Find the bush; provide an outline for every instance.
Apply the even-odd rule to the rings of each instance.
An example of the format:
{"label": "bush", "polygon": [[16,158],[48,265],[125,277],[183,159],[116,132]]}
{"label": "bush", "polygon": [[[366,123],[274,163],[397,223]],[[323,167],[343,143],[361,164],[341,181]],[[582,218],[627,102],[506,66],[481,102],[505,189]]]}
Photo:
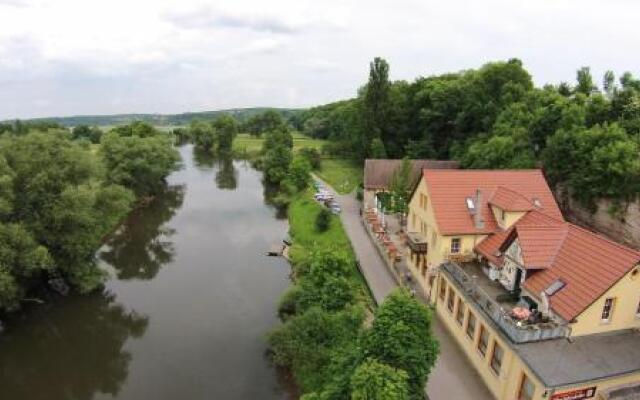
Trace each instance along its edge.
{"label": "bush", "polygon": [[311,166],[312,170],[316,170],[320,169],[321,163],[321,156],[318,150],[314,148],[305,147],[299,150],[299,154],[307,160]]}
{"label": "bush", "polygon": [[328,209],[324,208],[322,209],[321,209],[316,218],[315,224],[317,232],[324,232],[328,230],[330,226],[331,220],[331,213]]}

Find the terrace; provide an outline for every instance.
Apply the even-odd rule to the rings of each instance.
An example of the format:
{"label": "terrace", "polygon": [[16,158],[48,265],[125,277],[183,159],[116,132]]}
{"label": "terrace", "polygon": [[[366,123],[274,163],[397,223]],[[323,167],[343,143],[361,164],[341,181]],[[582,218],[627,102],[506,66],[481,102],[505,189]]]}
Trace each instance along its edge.
{"label": "terrace", "polygon": [[520,301],[518,297],[505,289],[498,283],[488,278],[479,263],[473,262],[460,264],[449,261],[441,265],[441,269],[465,296],[470,304],[474,304],[479,309],[514,343],[523,343],[567,337],[570,331],[568,327],[546,318],[539,318],[535,320],[527,319],[518,319],[514,314],[514,310]]}

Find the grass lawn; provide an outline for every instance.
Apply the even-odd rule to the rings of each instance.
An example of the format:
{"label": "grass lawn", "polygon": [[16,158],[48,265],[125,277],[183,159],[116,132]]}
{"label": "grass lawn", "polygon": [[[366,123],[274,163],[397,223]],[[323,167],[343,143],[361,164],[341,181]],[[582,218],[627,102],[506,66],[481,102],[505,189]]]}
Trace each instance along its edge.
{"label": "grass lawn", "polygon": [[[260,137],[256,137],[245,133],[241,133],[236,136],[233,145],[234,152],[238,154],[242,154],[255,155],[262,149],[262,145],[264,141],[264,136]],[[296,132],[292,134],[293,138],[293,151],[296,152],[305,147],[314,148],[320,151],[322,146],[324,145],[326,141],[317,139],[310,138],[299,133]]]}
{"label": "grass lawn", "polygon": [[313,199],[313,191],[310,189],[297,195],[290,204],[288,209],[289,231],[293,244],[289,253],[291,261],[294,266],[305,261],[309,254],[315,249],[329,249],[333,251],[343,253],[351,262],[353,266],[353,272],[351,278],[358,287],[360,300],[370,308],[375,304],[364,279],[356,265],[356,259],[349,238],[344,230],[339,216],[332,215],[329,229],[324,232],[317,232],[315,225],[315,220],[322,207],[319,203]]}
{"label": "grass lawn", "polygon": [[363,167],[355,162],[343,159],[323,159],[322,162],[320,171],[316,171],[316,174],[335,189],[338,193],[343,194],[351,193],[358,185],[362,183],[363,177]]}

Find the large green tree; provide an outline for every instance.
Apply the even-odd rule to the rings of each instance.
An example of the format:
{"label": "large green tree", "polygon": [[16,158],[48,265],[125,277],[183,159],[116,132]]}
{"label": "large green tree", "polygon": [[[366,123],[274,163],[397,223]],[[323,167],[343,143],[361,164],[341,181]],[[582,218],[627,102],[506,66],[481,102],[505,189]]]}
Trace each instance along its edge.
{"label": "large green tree", "polygon": [[425,306],[418,302],[405,290],[399,289],[388,296],[375,312],[375,318],[371,327],[366,333],[363,344],[364,355],[377,360],[393,368],[407,371],[410,399],[424,399],[424,388],[428,377],[437,359],[439,350],[438,343],[432,332],[431,323],[432,316],[430,312]]}
{"label": "large green tree", "polygon": [[122,136],[116,132],[111,132],[103,138],[100,153],[103,157],[106,168],[106,174],[107,182],[121,185],[134,191],[137,196],[148,196],[159,192],[163,188],[165,179],[170,173],[178,168],[180,159],[178,152],[173,146],[171,136],[159,132],[154,135],[142,136]]}
{"label": "large green tree", "polygon": [[408,379],[408,375],[405,371],[392,368],[373,359],[368,359],[356,369],[351,379],[351,385],[352,389],[351,400],[409,400]]}

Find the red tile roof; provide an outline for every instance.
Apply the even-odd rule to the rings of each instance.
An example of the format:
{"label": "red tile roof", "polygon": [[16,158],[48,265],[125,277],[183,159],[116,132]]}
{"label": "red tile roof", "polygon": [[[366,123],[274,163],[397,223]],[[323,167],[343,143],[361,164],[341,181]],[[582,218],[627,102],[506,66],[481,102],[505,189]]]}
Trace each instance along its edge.
{"label": "red tile roof", "polygon": [[529,200],[524,196],[519,193],[502,186],[498,186],[489,200],[489,203],[497,206],[507,211],[528,211],[534,208],[533,199]]}
{"label": "red tile roof", "polygon": [[[525,202],[529,202],[529,209],[535,208],[533,201],[539,202],[539,210],[557,219],[563,219],[562,215],[541,171],[537,170],[443,170],[425,169],[422,174],[427,185],[439,232],[444,235],[463,234],[486,234],[498,231],[499,227],[489,206],[491,201],[517,209],[523,208]],[[473,219],[466,206],[465,198],[475,198],[478,189],[482,198],[480,208],[484,222],[484,228],[476,228]]]}
{"label": "red tile roof", "polygon": [[476,251],[497,265],[501,265],[501,258],[496,256],[496,252],[510,243],[511,234],[516,233],[521,248],[526,269],[530,270],[523,287],[537,297],[555,280],[561,279],[566,285],[550,297],[550,305],[553,311],[569,322],[574,319],[640,262],[640,252],[613,242],[604,237],[564,221],[560,221],[534,210],[529,212],[512,226],[508,231],[492,235],[476,246]]}

